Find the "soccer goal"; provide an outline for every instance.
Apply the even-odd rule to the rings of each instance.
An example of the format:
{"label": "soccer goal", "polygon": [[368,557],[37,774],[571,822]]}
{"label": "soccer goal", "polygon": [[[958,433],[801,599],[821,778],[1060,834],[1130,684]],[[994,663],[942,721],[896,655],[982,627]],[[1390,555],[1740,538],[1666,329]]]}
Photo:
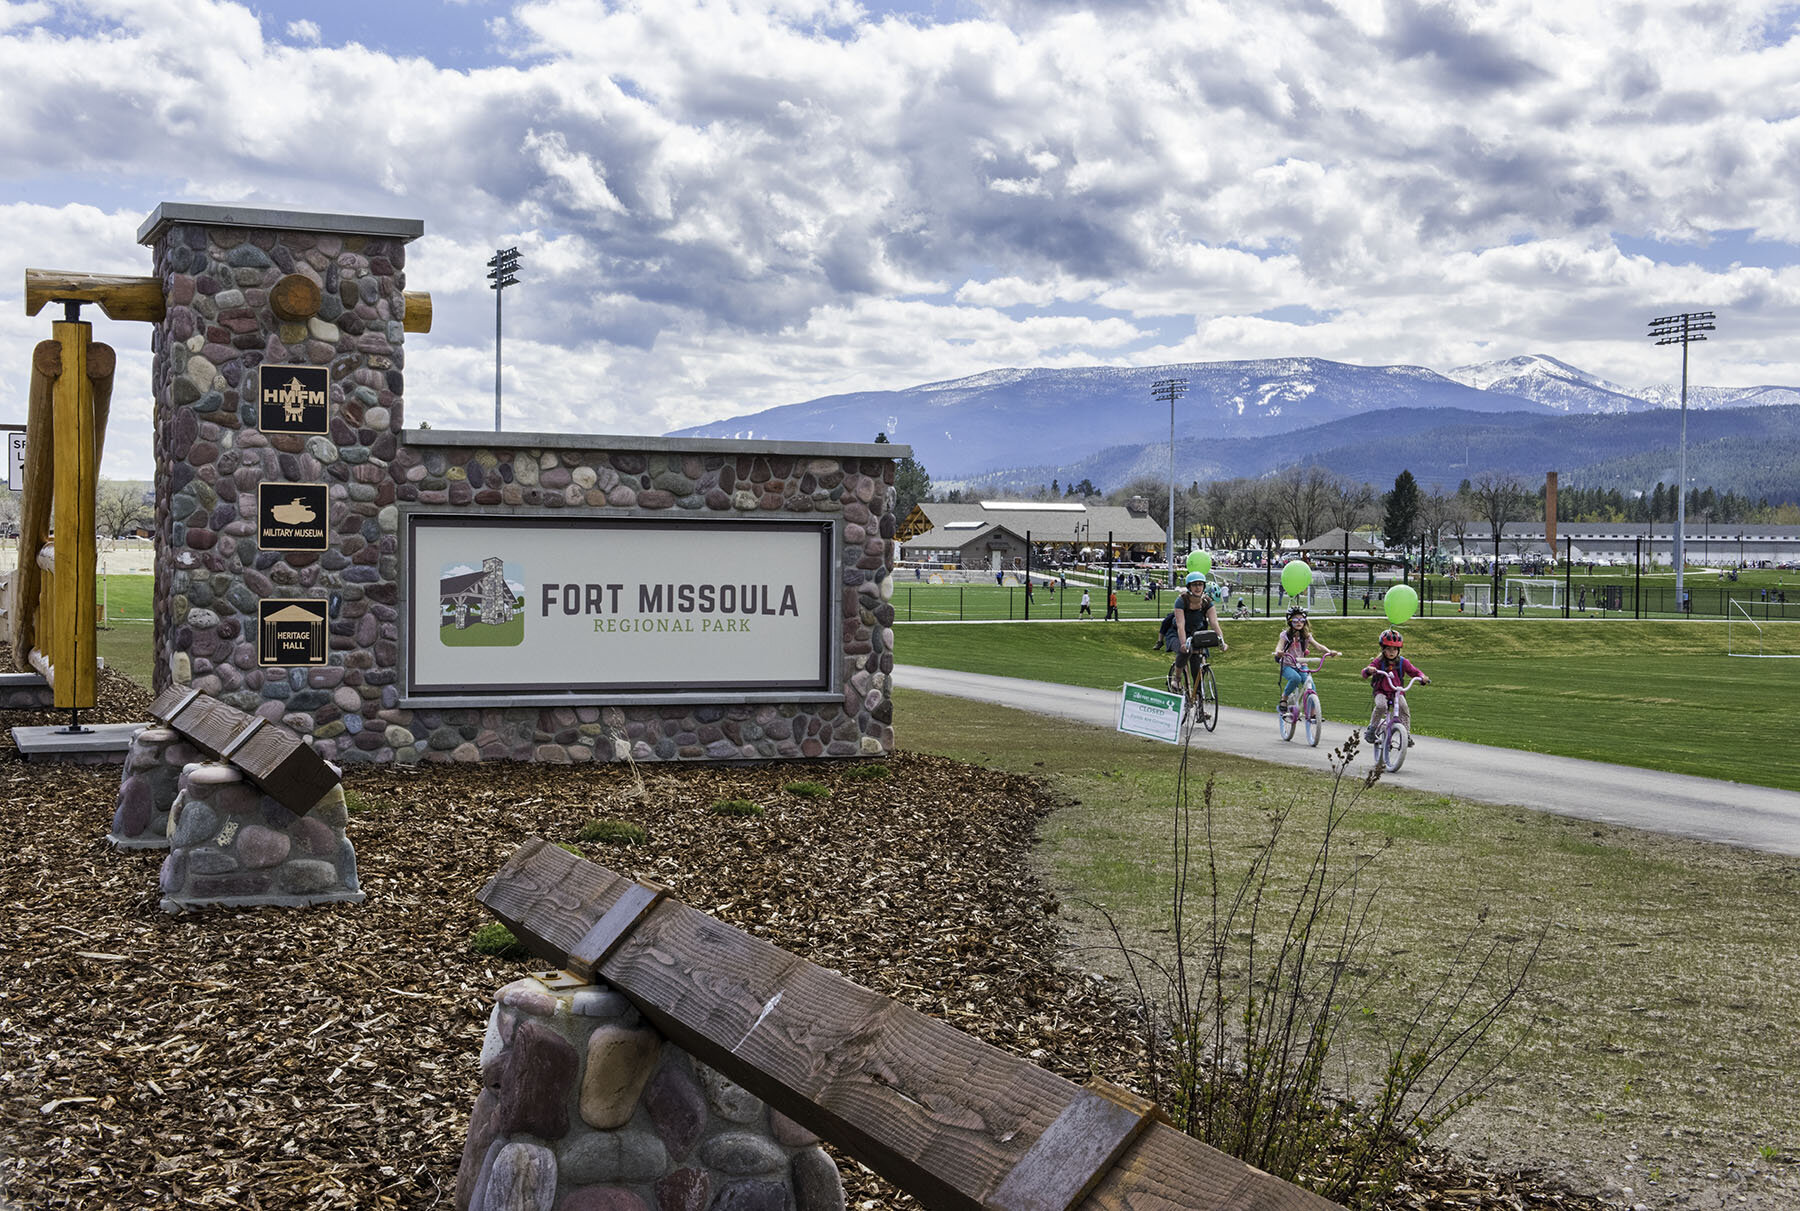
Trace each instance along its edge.
{"label": "soccer goal", "polygon": [[1759,623],[1742,603],[1734,599],[1729,602],[1727,617],[1728,655],[1753,658],[1800,658],[1800,622],[1765,620]]}
{"label": "soccer goal", "polygon": [[1487,615],[1492,613],[1492,584],[1485,581],[1476,582],[1470,581],[1463,584],[1460,590],[1462,598],[1462,612],[1471,615]]}
{"label": "soccer goal", "polygon": [[1504,583],[1507,602],[1516,606],[1522,595],[1525,608],[1562,610],[1564,603],[1564,585],[1562,581],[1548,578],[1507,578]]}

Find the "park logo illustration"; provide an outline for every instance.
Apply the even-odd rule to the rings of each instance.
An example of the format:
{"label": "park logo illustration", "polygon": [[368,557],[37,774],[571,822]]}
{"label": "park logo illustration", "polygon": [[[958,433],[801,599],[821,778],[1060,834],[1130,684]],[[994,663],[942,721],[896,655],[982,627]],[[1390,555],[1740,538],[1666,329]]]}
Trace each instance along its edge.
{"label": "park logo illustration", "polygon": [[322,551],[328,548],[327,513],[329,487],[325,484],[265,484],[258,485],[259,546],[265,550]]}
{"label": "park logo illustration", "polygon": [[265,432],[308,434],[325,434],[328,430],[329,368],[321,366],[261,365],[258,369],[258,410],[259,428]]}
{"label": "park logo illustration", "polygon": [[328,602],[322,599],[277,599],[258,601],[259,642],[259,664],[263,666],[324,666],[327,662],[327,632]]}
{"label": "park logo illustration", "polygon": [[440,577],[440,637],[445,646],[517,646],[524,638],[523,584],[520,573],[500,556],[482,557],[479,571],[464,563],[443,566]]}

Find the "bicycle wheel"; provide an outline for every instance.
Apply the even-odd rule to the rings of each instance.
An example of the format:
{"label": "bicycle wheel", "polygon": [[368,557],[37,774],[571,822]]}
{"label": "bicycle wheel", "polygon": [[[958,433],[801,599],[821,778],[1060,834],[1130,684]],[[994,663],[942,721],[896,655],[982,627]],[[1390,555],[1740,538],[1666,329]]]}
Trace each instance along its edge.
{"label": "bicycle wheel", "polygon": [[1300,713],[1300,708],[1296,701],[1291,700],[1284,705],[1278,701],[1277,716],[1277,724],[1278,734],[1283,741],[1291,741],[1294,734],[1297,719]]}
{"label": "bicycle wheel", "polygon": [[1198,696],[1202,712],[1202,722],[1208,732],[1215,731],[1219,716],[1218,697],[1212,671],[1210,665],[1201,667]]}
{"label": "bicycle wheel", "polygon": [[1306,741],[1309,746],[1316,747],[1322,734],[1323,726],[1321,707],[1317,694],[1309,687],[1305,693],[1302,708]]}
{"label": "bicycle wheel", "polygon": [[1388,730],[1383,757],[1388,772],[1398,772],[1404,763],[1409,739],[1407,728],[1395,720]]}

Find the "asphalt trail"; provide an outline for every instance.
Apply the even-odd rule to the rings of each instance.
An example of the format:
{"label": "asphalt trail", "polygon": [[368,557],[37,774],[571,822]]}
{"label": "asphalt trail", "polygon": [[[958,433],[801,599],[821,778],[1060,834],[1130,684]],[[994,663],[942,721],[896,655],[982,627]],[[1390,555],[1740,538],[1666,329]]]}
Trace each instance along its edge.
{"label": "asphalt trail", "polygon": [[[1789,856],[1800,856],[1800,793],[1719,780],[1421,736],[1400,773],[1388,775],[1396,785]],[[894,666],[897,687],[971,699],[1113,729],[1116,725],[1118,692],[907,665]],[[1215,733],[1196,732],[1194,743],[1251,759],[1327,769],[1326,753],[1349,734],[1349,725],[1329,722],[1317,749],[1305,746],[1301,732],[1293,742],[1280,741],[1273,712],[1224,707]],[[1364,745],[1356,763],[1366,765],[1369,749]]]}

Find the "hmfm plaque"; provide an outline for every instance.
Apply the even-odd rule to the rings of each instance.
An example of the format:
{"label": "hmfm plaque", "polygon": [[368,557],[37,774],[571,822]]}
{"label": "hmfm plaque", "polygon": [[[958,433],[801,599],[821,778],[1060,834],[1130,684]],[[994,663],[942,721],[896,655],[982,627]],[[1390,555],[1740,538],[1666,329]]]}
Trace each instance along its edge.
{"label": "hmfm plaque", "polygon": [[269,365],[258,366],[259,427],[263,432],[319,435],[328,432],[329,368],[321,366]]}

